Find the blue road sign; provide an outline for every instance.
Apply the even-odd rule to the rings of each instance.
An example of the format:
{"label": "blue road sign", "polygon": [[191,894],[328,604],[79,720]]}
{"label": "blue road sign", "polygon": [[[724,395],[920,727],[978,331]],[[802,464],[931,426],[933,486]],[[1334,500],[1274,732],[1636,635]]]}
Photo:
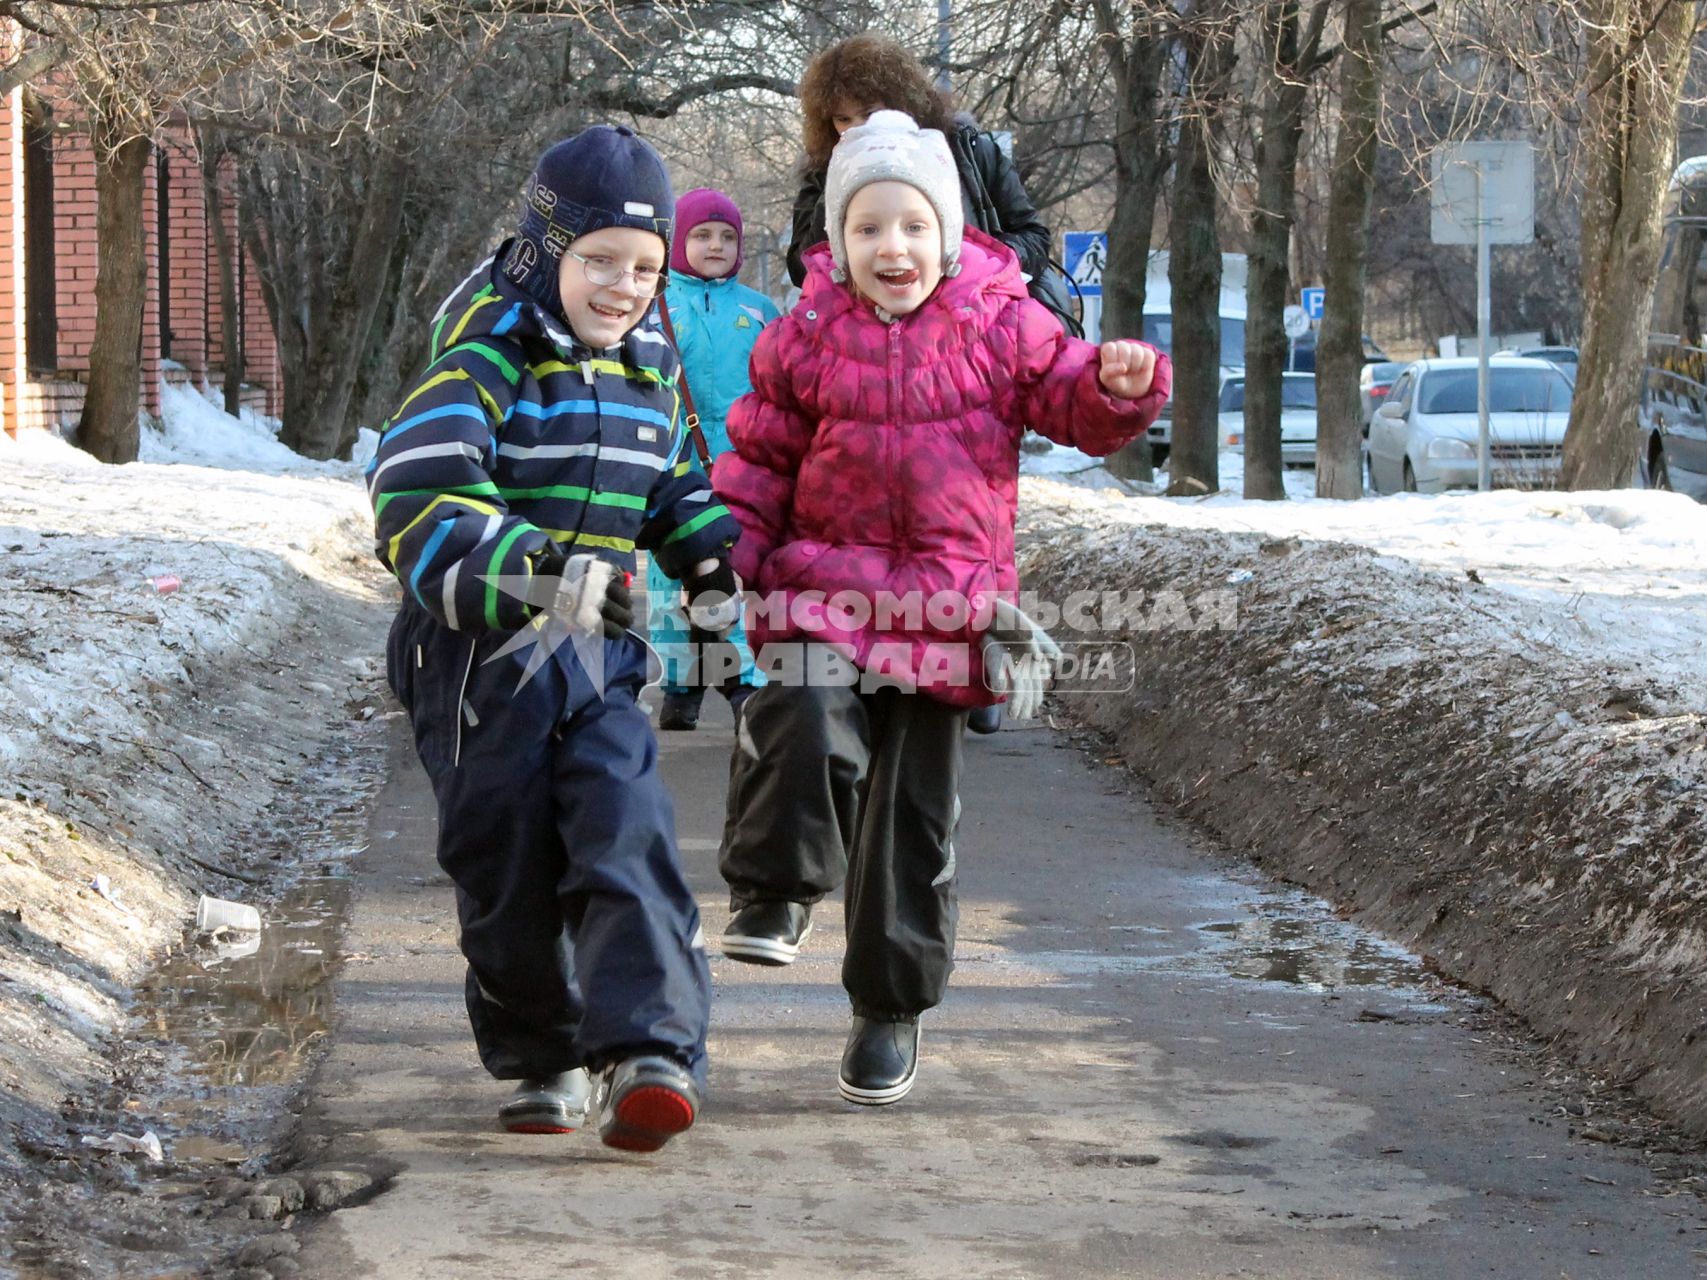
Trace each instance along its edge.
{"label": "blue road sign", "polygon": [[1318,320],[1322,318],[1324,305],[1325,290],[1320,287],[1306,287],[1301,290],[1301,304],[1309,319]]}
{"label": "blue road sign", "polygon": [[1107,259],[1106,235],[1100,232],[1066,232],[1063,237],[1066,274],[1077,284],[1080,293],[1087,296],[1100,296],[1102,292],[1102,275]]}

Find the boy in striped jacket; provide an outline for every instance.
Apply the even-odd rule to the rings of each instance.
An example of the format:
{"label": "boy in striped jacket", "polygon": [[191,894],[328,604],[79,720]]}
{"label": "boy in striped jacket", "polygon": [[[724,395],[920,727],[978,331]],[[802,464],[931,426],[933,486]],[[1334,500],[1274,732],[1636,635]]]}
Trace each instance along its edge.
{"label": "boy in striped jacket", "polygon": [[594,126],[546,151],[528,182],[517,233],[459,287],[435,318],[430,363],[386,425],[369,477],[379,556],[404,589],[387,648],[390,683],[407,710],[439,807],[438,860],[456,886],[468,1012],[482,1063],[495,1078],[520,1082],[498,1117],[510,1132],[569,1133],[596,1107],[603,1142],[627,1150],[654,1150],[693,1124],[704,1088],[709,976],[697,909],[681,870],[671,804],[658,774],[656,741],[636,698],[647,677],[647,646],[635,632],[629,588],[638,547],[684,584],[698,621],[714,631],[740,589],[728,559],[739,529],[693,466],[679,419],[675,354],[646,318],[666,278],[674,199],[665,168],[654,150],[625,127]]}

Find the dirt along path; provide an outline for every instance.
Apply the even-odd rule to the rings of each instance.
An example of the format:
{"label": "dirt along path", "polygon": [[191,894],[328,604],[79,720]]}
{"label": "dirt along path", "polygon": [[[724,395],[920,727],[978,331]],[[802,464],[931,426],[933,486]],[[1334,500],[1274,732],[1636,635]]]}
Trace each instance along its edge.
{"label": "dirt along path", "polygon": [[[379,1190],[280,1239],[274,1273],[322,1277],[660,1276],[1363,1277],[1688,1277],[1703,1274],[1707,1219],[1696,1196],[1638,1153],[1592,1141],[1542,1080],[1540,1056],[1504,1042],[1499,1014],[1427,977],[1415,961],[1159,821],[1131,791],[1130,777],[1061,732],[1036,727],[971,741],[960,847],[962,925],[950,997],[924,1021],[920,1084],[900,1106],[867,1111],[838,1101],[834,1076],[848,1017],[839,983],[840,913],[833,903],[794,968],[754,969],[715,956],[712,1092],[698,1127],[653,1158],[614,1154],[586,1132],[562,1139],[504,1135],[494,1121],[504,1089],[479,1070],[463,1018],[450,889],[432,859],[433,806],[398,719],[391,769],[358,870],[336,1030],[299,1138],[300,1172],[341,1170]],[[728,917],[714,862],[729,741],[727,713],[717,699],[699,733],[663,737],[686,859],[713,938]]]}

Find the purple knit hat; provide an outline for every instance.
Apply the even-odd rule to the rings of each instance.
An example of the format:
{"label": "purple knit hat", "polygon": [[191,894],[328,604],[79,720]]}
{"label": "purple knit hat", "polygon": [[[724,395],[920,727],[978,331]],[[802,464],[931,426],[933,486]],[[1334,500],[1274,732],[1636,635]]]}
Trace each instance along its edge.
{"label": "purple knit hat", "polygon": [[733,278],[738,272],[744,256],[744,235],[741,213],[732,199],[721,191],[710,188],[695,188],[684,193],[675,201],[675,234],[671,252],[670,266],[673,270],[698,278],[704,278],[689,266],[686,255],[687,236],[696,225],[711,221],[723,221],[733,226],[737,235],[737,248],[735,261],[726,278]]}

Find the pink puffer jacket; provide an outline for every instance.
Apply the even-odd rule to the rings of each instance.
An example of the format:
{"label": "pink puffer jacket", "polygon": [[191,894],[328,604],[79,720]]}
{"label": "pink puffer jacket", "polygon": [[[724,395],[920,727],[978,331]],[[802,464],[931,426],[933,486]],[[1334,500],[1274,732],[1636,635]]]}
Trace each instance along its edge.
{"label": "pink puffer jacket", "polygon": [[969,228],[957,277],[945,279],[920,309],[888,325],[850,287],[833,282],[827,246],[809,254],[806,290],[796,309],[762,333],[750,362],[753,392],[734,403],[727,422],[733,448],[714,468],[714,489],[743,527],[733,564],[752,592],[748,627],[753,645],[807,639],[831,643],[865,672],[955,705],[976,707],[1000,700],[985,687],[980,642],[994,596],[1015,597],[1014,541],[1020,440],[1025,426],[1092,455],[1105,455],[1144,432],[1170,393],[1171,366],[1160,354],[1151,391],[1137,400],[1114,399],[1100,385],[1097,347],[1064,335],[1055,318],[1028,296],[1012,250]]}

